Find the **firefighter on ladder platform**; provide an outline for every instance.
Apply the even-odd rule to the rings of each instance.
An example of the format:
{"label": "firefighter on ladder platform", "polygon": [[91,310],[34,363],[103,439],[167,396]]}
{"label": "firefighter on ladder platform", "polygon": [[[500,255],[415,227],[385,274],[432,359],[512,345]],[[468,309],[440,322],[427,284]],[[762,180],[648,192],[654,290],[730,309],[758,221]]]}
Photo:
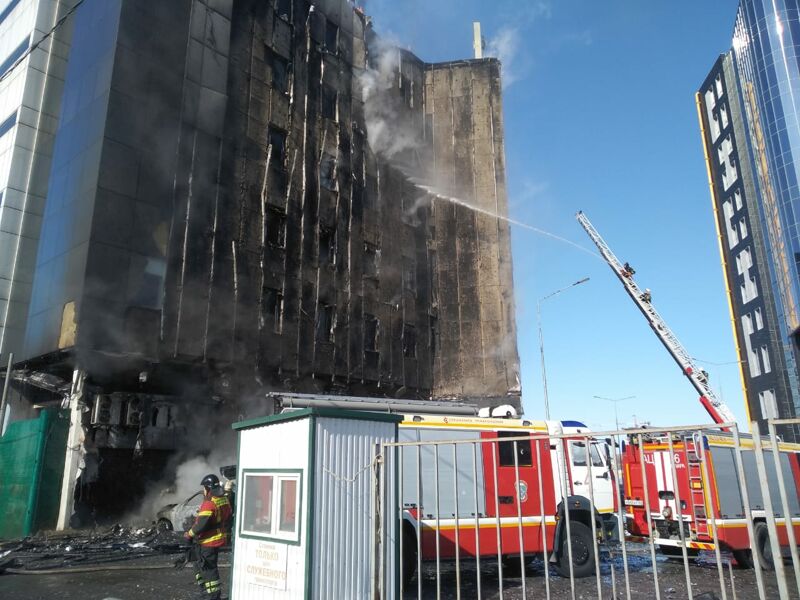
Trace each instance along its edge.
{"label": "firefighter on ladder platform", "polygon": [[221,596],[221,583],[218,567],[218,556],[220,548],[228,544],[230,525],[232,514],[232,507],[216,475],[210,474],[203,478],[201,484],[204,489],[204,499],[200,507],[194,524],[185,534],[186,539],[197,542],[196,567],[196,580],[199,586],[206,591],[202,596],[208,600],[219,600]]}

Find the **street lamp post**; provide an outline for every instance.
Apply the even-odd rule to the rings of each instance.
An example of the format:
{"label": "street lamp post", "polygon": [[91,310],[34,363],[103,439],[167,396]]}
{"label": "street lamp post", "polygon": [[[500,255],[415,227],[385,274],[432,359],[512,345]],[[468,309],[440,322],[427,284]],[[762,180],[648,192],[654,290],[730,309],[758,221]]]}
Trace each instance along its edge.
{"label": "street lamp post", "polygon": [[619,398],[611,398],[594,395],[593,398],[609,401],[614,404],[614,410],[616,430],[619,431],[620,429],[619,425],[617,409],[617,405],[619,402],[636,398],[635,395]]}
{"label": "street lamp post", "polygon": [[543,386],[545,413],[545,418],[549,421],[550,415],[548,393],[547,386],[542,328],[541,315],[541,303],[546,300],[582,283],[589,281],[588,276],[565,287],[555,291],[540,299],[537,303],[537,318],[540,348],[541,365]]}

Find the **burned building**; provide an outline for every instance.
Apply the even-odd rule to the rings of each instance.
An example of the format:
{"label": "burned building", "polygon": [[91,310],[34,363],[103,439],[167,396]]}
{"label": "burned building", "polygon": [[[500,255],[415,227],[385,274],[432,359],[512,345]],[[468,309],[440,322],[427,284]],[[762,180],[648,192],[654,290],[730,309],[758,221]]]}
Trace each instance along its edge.
{"label": "burned building", "polygon": [[[76,10],[25,337],[25,353],[12,374],[12,419],[31,416],[30,404],[70,406],[63,498],[71,497],[96,516],[123,512],[150,479],[157,478],[176,454],[203,451],[186,440],[226,430],[237,416],[269,412],[263,393],[276,390],[385,397],[464,400],[481,405],[520,404],[509,231],[503,217],[507,212],[499,61],[488,59],[432,64],[382,42],[366,15],[347,1],[265,0],[86,0]],[[117,476],[122,471],[141,475],[127,480],[124,495]]]}

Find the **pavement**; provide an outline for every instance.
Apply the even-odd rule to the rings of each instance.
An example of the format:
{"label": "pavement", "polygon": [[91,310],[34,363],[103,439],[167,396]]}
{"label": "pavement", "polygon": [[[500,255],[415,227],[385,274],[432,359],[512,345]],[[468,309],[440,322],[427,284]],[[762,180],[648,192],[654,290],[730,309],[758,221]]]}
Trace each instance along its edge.
{"label": "pavement", "polygon": [[[627,599],[623,566],[621,558],[604,557],[601,569],[599,587],[596,576],[574,580],[574,595],[570,580],[553,574],[545,578],[544,562],[536,559],[526,567],[524,582],[518,567],[515,572],[504,568],[502,582],[496,561],[482,563],[480,571],[480,597],[478,593],[478,572],[474,561],[463,561],[458,572],[453,562],[443,563],[437,580],[435,564],[424,564],[421,589],[415,576],[403,596],[403,600],[454,599],[517,600],[536,599],[563,600],[600,598],[604,600],[616,598]],[[628,583],[631,599],[652,600],[656,598],[654,571],[648,547],[640,544],[628,544]],[[689,561],[689,573],[693,599],[698,600],[717,600],[722,598],[718,567],[713,553],[704,553]],[[686,574],[682,560],[658,555],[656,565],[660,598],[664,600],[677,600],[689,597]],[[728,568],[727,561],[733,559],[723,555],[723,577],[727,600],[749,600],[759,597],[754,569]],[[765,599],[779,598],[775,574],[764,572]],[[800,598],[794,585],[791,561],[785,563],[790,598]]]}
{"label": "pavement", "polygon": [[[192,600],[200,597],[199,589],[194,580],[194,571],[190,565],[177,571],[172,564],[183,556],[177,554],[128,560],[120,563],[103,565],[101,571],[80,573],[42,574],[0,574],[0,597],[4,600],[135,600],[142,599],[165,600]],[[230,566],[219,568],[223,584],[223,599],[229,596]],[[230,565],[231,557],[229,552],[220,554],[220,565]]]}
{"label": "pavement", "polygon": [[[7,572],[0,576],[0,597],[4,600],[135,600],[144,598],[162,600],[187,600],[201,597],[195,585],[192,565],[177,571],[173,564],[182,554],[162,554],[157,556],[128,559],[100,566],[98,571],[75,573],[65,570],[55,574],[12,574]],[[516,600],[549,598],[553,600],[573,599],[570,581],[551,573],[546,580],[543,561],[535,560],[526,568],[524,583],[519,569],[505,569],[501,583],[497,562],[483,560],[480,571],[480,597],[487,600]],[[473,561],[463,561],[457,570],[454,562],[443,562],[437,579],[435,563],[424,564],[420,592],[416,576],[411,581],[411,589],[404,594],[403,599],[478,599],[478,569]],[[595,576],[574,581],[576,599],[601,598],[605,600],[613,598],[612,566],[618,599],[626,599],[622,558],[605,557],[601,568],[599,593]],[[646,547],[637,548],[630,547],[628,556],[630,599],[655,599],[653,567]],[[713,600],[721,598],[718,570],[712,552],[690,561],[689,571],[693,596],[697,600]],[[676,600],[688,597],[683,561],[659,556],[656,562],[659,588],[662,600]],[[745,600],[758,597],[755,573],[752,569],[730,568],[726,564],[723,573],[728,599]],[[765,573],[765,599],[778,598],[778,589],[773,573]],[[223,583],[223,598],[227,598],[230,591],[230,567],[224,566],[220,569]],[[227,551],[219,556],[221,565],[230,565],[231,555]],[[800,597],[790,580],[790,598]],[[787,574],[793,581],[791,564],[787,562]],[[732,594],[731,581],[735,587],[736,595]],[[73,564],[70,569],[82,568]]]}

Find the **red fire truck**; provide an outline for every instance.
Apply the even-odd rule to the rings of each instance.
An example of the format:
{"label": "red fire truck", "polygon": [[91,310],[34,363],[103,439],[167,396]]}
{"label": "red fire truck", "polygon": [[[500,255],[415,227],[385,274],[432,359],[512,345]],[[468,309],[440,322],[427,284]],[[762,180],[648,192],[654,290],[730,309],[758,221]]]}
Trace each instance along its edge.
{"label": "red fire truck", "polygon": [[[580,211],[576,217],[657,336],[700,396],[699,401],[720,428],[719,432],[678,434],[673,440],[673,454],[669,452],[670,437],[650,434],[642,439],[640,448],[638,435],[631,437],[623,453],[626,510],[630,517],[627,527],[633,535],[652,536],[665,554],[683,554],[682,545],[692,552],[713,548],[713,526],[716,525],[720,546],[733,551],[739,564],[752,565],[752,550],[756,551],[761,565],[769,569],[773,565],[765,508],[753,450],[753,437],[740,435],[743,482],[739,476],[732,435],[723,430],[737,421],[734,414],[716,395],[710,386],[707,374],[695,362],[653,306],[651,292],[640,290],[634,278],[635,272],[629,263],[621,263],[585,215]],[[781,443],[779,447],[781,471],[786,487],[788,514],[779,498],[772,498],[779,545],[785,548],[789,543],[787,527],[797,528],[799,523],[798,488],[800,473],[798,466],[799,445]],[[769,451],[764,457],[768,488],[777,494],[777,474],[773,457]],[[747,521],[742,489],[747,489],[752,522]],[[648,524],[648,507],[651,518]]]}
{"label": "red fire truck", "polygon": [[[504,563],[518,566],[521,552],[526,559],[545,554],[560,574],[569,576],[566,517],[568,512],[572,545],[572,571],[577,578],[594,573],[595,560],[591,518],[600,539],[616,536],[618,496],[606,442],[586,437],[587,426],[575,421],[553,422],[455,416],[407,415],[400,426],[399,441],[413,444],[403,447],[400,476],[404,514],[402,541],[403,579],[409,581],[419,561],[473,557],[502,558]],[[587,463],[587,440],[591,464],[592,495],[589,488],[589,467]],[[583,434],[575,438],[552,438],[548,435]],[[435,441],[456,441],[463,443],[436,445]],[[569,507],[564,508],[564,480]],[[521,436],[531,436],[515,442],[508,439]]]}
{"label": "red fire truck", "polygon": [[[756,550],[761,566],[771,570],[773,563],[766,520],[766,509],[759,482],[751,436],[742,435],[740,441],[744,482],[739,479],[732,434],[724,432],[673,434],[674,479],[670,462],[669,441],[666,435],[644,436],[641,449],[636,436],[632,436],[624,446],[623,457],[625,501],[629,532],[635,536],[654,536],[654,541],[665,554],[682,554],[680,527],[683,526],[683,541],[690,554],[714,548],[712,526],[716,526],[720,548],[732,551],[738,562],[744,566],[753,566],[752,550]],[[779,443],[780,468],[786,490],[789,515],[785,515],[778,492],[778,480],[772,452],[764,445],[764,462],[780,546],[788,547],[787,522],[794,528],[796,539],[800,538],[800,445]],[[750,507],[755,543],[750,542],[742,492],[745,483]],[[649,507],[651,522],[646,519]]]}

